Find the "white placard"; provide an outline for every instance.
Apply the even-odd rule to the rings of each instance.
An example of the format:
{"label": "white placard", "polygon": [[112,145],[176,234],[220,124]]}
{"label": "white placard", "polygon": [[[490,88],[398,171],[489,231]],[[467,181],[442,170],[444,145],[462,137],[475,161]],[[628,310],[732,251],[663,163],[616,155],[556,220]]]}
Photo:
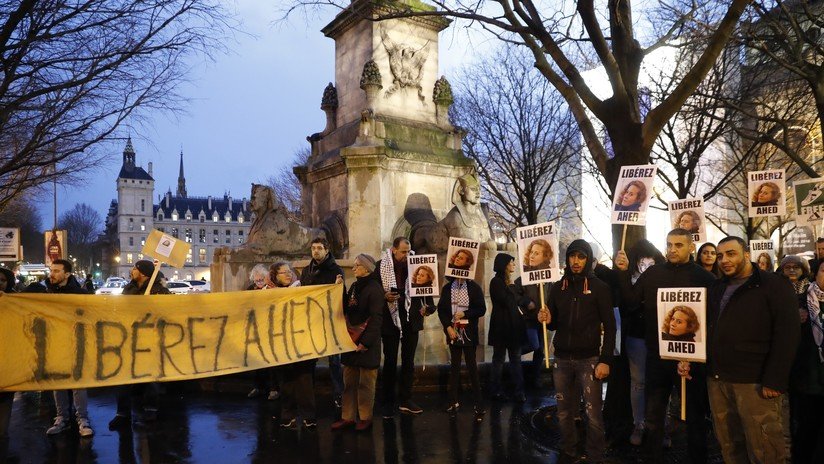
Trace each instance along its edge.
{"label": "white placard", "polygon": [[20,252],[20,228],[0,228],[0,260],[6,260],[17,261],[21,259]]}
{"label": "white placard", "polygon": [[762,260],[768,259],[769,261],[764,261],[765,264],[763,270],[767,270],[771,272],[775,270],[776,256],[776,252],[774,242],[770,240],[750,240],[749,244],[750,260],[758,265],[759,265]]}
{"label": "white placard", "polygon": [[646,225],[646,216],[657,168],[653,165],[638,165],[634,166],[623,166],[620,172],[613,204],[611,216],[611,224]]}
{"label": "white placard", "polygon": [[706,224],[704,208],[704,203],[702,198],[687,198],[680,200],[676,200],[668,202],[668,207],[670,214],[673,229],[678,228],[684,229],[691,233],[694,242],[698,243],[702,243],[706,241]]}
{"label": "white placard", "polygon": [[698,362],[706,362],[706,307],[707,297],[705,288],[659,288],[657,296],[658,323],[659,333],[659,352],[662,359],[684,360]]}
{"label": "white placard", "polygon": [[429,254],[427,255],[411,255],[407,257],[408,269],[408,273],[410,280],[410,296],[414,297],[425,296],[439,296],[438,273],[437,254]]}
{"label": "white placard", "polygon": [[795,221],[797,226],[818,226],[824,218],[824,178],[817,178],[793,182],[796,217]]}
{"label": "white placard", "polygon": [[754,171],[748,173],[748,217],[763,217],[781,215],[786,215],[786,177],[785,170],[782,169],[778,170]]}
{"label": "white placard", "polygon": [[558,251],[558,232],[553,221],[544,223],[516,228],[516,237],[521,277],[523,285],[557,281],[561,279]]}
{"label": "white placard", "polygon": [[450,237],[447,255],[447,263],[445,269],[445,276],[464,279],[474,279],[476,271],[480,245],[480,241],[462,238]]}

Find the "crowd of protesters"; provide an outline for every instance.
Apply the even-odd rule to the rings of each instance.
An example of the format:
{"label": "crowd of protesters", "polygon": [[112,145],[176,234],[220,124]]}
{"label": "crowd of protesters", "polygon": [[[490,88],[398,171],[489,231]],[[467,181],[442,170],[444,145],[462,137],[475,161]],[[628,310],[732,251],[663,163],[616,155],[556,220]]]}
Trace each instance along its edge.
{"label": "crowd of protesters", "polygon": [[[665,256],[644,239],[615,255],[613,269],[597,263],[590,244],[578,239],[567,245],[562,278],[541,292],[537,285],[525,285],[515,278],[516,258],[502,251],[495,257],[489,291],[491,305],[487,344],[494,348],[488,384],[492,400],[525,402],[527,387],[542,363],[541,323],[554,330],[552,375],[557,401],[561,462],[603,462],[607,447],[625,442],[641,448],[645,462],[659,463],[670,443],[669,403],[679,401],[673,387],[686,380],[686,425],[689,462],[707,463],[708,436],[714,433],[726,463],[824,462],[824,268],[824,239],[818,239],[813,261],[785,255],[775,270],[769,256],[751,256],[744,240],[732,236],[696,249],[691,232],[678,228],[667,234]],[[248,290],[344,283],[343,311],[356,351],[328,357],[334,402],[339,414],[331,429],[370,430],[377,399],[384,420],[398,413],[417,415],[424,411],[412,398],[418,340],[426,317],[436,313],[449,351],[448,402],[443,409],[453,415],[468,403],[477,421],[483,420],[485,405],[476,356],[487,306],[481,285],[470,279],[447,278],[437,302],[431,297],[412,296],[407,257],[413,253],[408,239],[399,236],[378,259],[362,253],[354,258],[349,283],[323,238],[312,241],[309,262],[299,275],[288,261],[252,268]],[[658,289],[698,287],[707,290],[707,364],[662,359],[659,353]],[[316,427],[315,359],[256,371],[251,398],[260,395],[282,402],[280,425],[287,429]],[[117,394],[117,413],[108,426],[112,429],[157,419],[157,383],[119,387]],[[59,434],[71,428],[73,411],[80,437],[94,435],[88,418],[86,390],[53,392],[57,413],[48,434]],[[57,259],[51,266],[48,285],[42,290],[53,293],[87,293],[72,274],[72,262]],[[145,294],[154,268],[152,261],[137,261],[123,294]],[[0,393],[0,436],[7,436],[13,393]],[[0,290],[14,293],[15,275],[0,267]],[[466,368],[471,389],[460,392],[462,365]],[[586,416],[583,447],[575,419]],[[507,395],[503,377],[506,358],[512,394]],[[169,293],[162,284],[155,282],[151,294]],[[520,358],[534,351],[531,365],[523,365]],[[602,396],[604,382],[607,386],[606,402]]]}

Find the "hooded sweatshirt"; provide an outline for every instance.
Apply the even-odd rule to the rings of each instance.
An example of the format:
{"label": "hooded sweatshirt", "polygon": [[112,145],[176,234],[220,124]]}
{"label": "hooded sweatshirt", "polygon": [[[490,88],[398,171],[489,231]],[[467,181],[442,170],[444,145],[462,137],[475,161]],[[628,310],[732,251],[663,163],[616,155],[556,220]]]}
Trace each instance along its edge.
{"label": "hooded sweatshirt", "polygon": [[[551,315],[550,329],[557,331],[554,339],[555,353],[557,357],[569,359],[581,359],[599,356],[599,363],[611,364],[615,344],[616,328],[610,288],[602,281],[595,277],[593,273],[591,246],[585,241],[580,239],[572,242],[567,249],[566,265],[562,279],[551,286],[548,299],[548,304]],[[574,252],[580,252],[588,257],[583,270],[580,274],[574,274],[569,265],[569,256]],[[600,340],[603,326],[603,342]]]}

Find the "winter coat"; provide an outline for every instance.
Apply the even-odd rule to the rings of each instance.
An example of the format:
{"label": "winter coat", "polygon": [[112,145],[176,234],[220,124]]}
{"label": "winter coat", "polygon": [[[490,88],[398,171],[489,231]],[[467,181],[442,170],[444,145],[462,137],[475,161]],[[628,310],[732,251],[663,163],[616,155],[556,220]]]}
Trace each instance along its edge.
{"label": "winter coat", "polygon": [[787,390],[790,372],[799,340],[800,322],[797,297],[792,287],[786,279],[773,273],[761,271],[753,262],[753,273],[732,295],[722,312],[720,306],[722,297],[729,282],[727,278],[716,281],[710,288],[708,299],[708,374],[725,382],[758,384],[783,392]]}
{"label": "winter coat", "polygon": [[[143,285],[139,285],[136,280],[131,280],[123,289],[122,295],[144,295],[150,279],[147,278]],[[158,281],[156,280],[153,285],[150,293],[151,295],[160,294],[172,294],[169,290]]]}
{"label": "winter coat", "polygon": [[383,314],[383,308],[385,300],[383,291],[377,279],[372,274],[365,277],[358,278],[348,291],[344,304],[344,313],[349,326],[358,326],[368,319],[367,325],[358,342],[366,347],[367,351],[359,352],[353,351],[342,354],[341,360],[344,365],[362,368],[375,369],[380,366],[381,356],[381,325]]}
{"label": "winter coat", "polygon": [[489,286],[489,293],[492,304],[488,337],[488,345],[499,347],[519,347],[527,344],[526,325],[522,313],[518,305],[518,298],[513,285],[507,285],[504,279],[505,267],[515,258],[505,254],[498,254],[495,259],[493,270],[497,273],[491,280]]}
{"label": "winter coat", "polygon": [[631,283],[631,270],[618,272],[621,289],[622,305],[631,308],[636,307],[643,311],[643,319],[645,324],[644,335],[649,356],[659,357],[659,346],[658,337],[661,329],[658,323],[657,293],[659,288],[709,287],[716,281],[715,276],[691,260],[687,263],[677,264],[667,262],[650,266],[645,272],[641,274],[634,285]]}
{"label": "winter coat", "polygon": [[458,346],[475,346],[479,344],[479,338],[478,321],[486,312],[486,306],[483,292],[480,286],[472,280],[466,280],[469,300],[469,305],[465,313],[465,317],[468,321],[468,326],[464,329],[468,339],[465,343],[458,340],[452,342],[449,337],[446,329],[452,325],[452,312],[451,289],[456,279],[449,279],[442,289],[440,299],[437,307],[438,315],[447,338],[447,343]]}
{"label": "winter coat", "polygon": [[797,350],[790,377],[790,391],[793,393],[824,396],[824,366],[819,357],[819,352],[814,339],[812,331],[812,326],[809,320],[800,326],[800,336]]}
{"label": "winter coat", "polygon": [[66,285],[62,286],[56,285],[51,283],[51,281],[48,281],[47,288],[48,293],[69,294],[88,294],[79,283],[74,275],[69,275]]}
{"label": "winter coat", "polygon": [[336,262],[331,253],[327,253],[326,257],[319,263],[312,259],[307,267],[303,269],[300,276],[300,280],[303,286],[314,285],[334,284],[338,275],[344,275],[342,268]]}
{"label": "winter coat", "polygon": [[[616,341],[616,325],[611,298],[611,288],[592,274],[592,253],[590,245],[585,240],[574,240],[567,249],[567,262],[563,278],[552,285],[549,293],[548,304],[551,316],[549,330],[557,330],[554,337],[555,355],[561,358],[582,359],[598,356],[600,363],[611,364]],[[569,265],[569,255],[578,250],[588,257],[582,274],[574,274]],[[603,324],[603,341],[600,333]]]}

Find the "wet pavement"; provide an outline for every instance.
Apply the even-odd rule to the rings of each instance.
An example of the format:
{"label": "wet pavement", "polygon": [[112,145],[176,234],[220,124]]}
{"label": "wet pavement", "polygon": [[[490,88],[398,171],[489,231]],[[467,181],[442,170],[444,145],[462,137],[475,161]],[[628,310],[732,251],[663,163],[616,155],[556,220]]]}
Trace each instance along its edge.
{"label": "wet pavement", "polygon": [[[419,416],[397,415],[393,420],[382,420],[377,407],[374,427],[368,432],[345,431],[331,432],[330,425],[336,418],[330,395],[318,395],[318,429],[285,430],[279,427],[280,400],[248,399],[240,393],[167,393],[161,404],[160,419],[148,426],[122,432],[109,431],[106,426],[115,413],[114,391],[109,390],[90,391],[89,410],[95,437],[81,440],[75,430],[56,436],[46,436],[45,431],[52,423],[52,406],[37,393],[18,394],[15,400],[9,441],[0,450],[0,463],[293,463],[458,463],[556,463],[558,454],[553,450],[558,438],[557,425],[554,419],[554,401],[548,393],[532,392],[525,404],[489,402],[483,422],[476,422],[470,406],[463,408],[453,419],[443,410],[447,402],[444,392],[416,393],[415,398],[426,411]],[[676,423],[672,450],[668,453],[667,462],[685,462],[685,436]],[[638,448],[625,445],[610,450],[613,462],[638,462]],[[722,462],[716,452],[712,462]]]}

